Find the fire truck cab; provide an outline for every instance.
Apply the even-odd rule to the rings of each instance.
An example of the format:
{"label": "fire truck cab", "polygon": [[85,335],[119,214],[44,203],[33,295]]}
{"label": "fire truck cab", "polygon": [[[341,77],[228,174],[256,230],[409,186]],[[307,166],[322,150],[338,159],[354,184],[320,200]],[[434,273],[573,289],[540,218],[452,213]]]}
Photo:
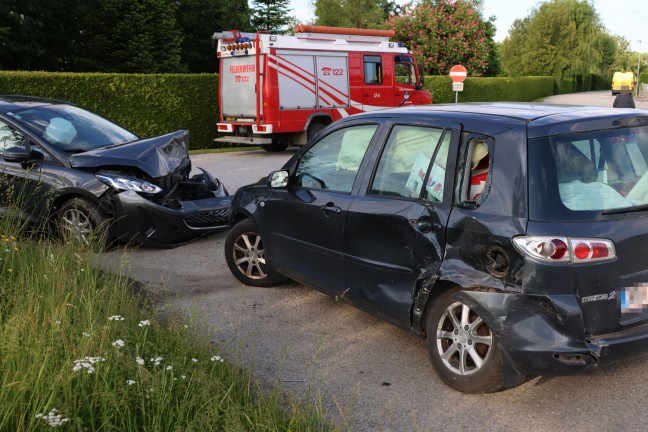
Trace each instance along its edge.
{"label": "fire truck cab", "polygon": [[296,26],[294,36],[276,35],[262,32],[247,33],[231,30],[213,34],[217,43],[217,55],[220,60],[219,83],[219,112],[218,132],[227,135],[219,137],[216,141],[242,144],[261,145],[268,151],[282,151],[290,145],[302,145],[324,127],[334,121],[352,114],[400,106],[430,104],[433,96],[423,87],[422,74],[417,69],[414,57],[401,43],[390,41],[393,31],[310,26]]}

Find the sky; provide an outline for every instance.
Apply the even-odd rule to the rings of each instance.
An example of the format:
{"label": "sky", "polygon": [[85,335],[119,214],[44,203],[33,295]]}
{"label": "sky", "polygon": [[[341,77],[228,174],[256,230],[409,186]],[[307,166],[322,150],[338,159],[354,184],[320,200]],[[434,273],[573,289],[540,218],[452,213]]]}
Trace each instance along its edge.
{"label": "sky", "polygon": [[[604,25],[610,33],[625,37],[630,43],[630,50],[638,51],[640,47],[639,41],[641,40],[641,53],[648,52],[648,5],[642,1],[632,0],[593,0],[592,2]],[[515,19],[527,17],[531,10],[543,2],[536,0],[484,0],[483,16],[487,18],[491,16],[496,16],[495,24],[497,28],[495,41],[502,41],[508,34],[509,30]],[[291,14],[305,21],[312,19],[314,15],[313,13],[312,0],[291,0],[291,6],[293,10]],[[405,4],[406,0],[396,0],[400,4]]]}

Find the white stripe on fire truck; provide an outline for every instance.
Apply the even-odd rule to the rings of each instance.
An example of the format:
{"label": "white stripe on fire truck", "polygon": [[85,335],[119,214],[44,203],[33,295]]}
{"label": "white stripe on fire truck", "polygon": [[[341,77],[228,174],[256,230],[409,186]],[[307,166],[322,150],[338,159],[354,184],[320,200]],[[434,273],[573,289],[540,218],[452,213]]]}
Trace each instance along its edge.
{"label": "white stripe on fire truck", "polygon": [[[315,95],[314,83],[291,70],[286,68],[279,69],[275,63],[269,62],[268,65],[276,69],[278,73],[292,80],[296,83],[300,85]],[[340,102],[335,103],[327,97],[321,93],[328,93],[322,90],[320,93],[319,98],[322,101],[327,105],[340,105]],[[313,87],[308,86],[303,83],[302,80],[296,79],[295,76],[298,78],[304,78],[308,83],[313,85]],[[290,72],[294,76],[289,75]]]}

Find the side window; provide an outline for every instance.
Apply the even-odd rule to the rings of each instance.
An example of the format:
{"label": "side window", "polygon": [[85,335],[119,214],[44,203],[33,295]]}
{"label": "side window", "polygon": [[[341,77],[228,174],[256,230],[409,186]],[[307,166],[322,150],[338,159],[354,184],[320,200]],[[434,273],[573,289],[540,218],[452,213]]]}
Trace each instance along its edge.
{"label": "side window", "polygon": [[13,147],[26,147],[26,138],[19,132],[10,126],[0,121],[0,152],[8,148]]}
{"label": "side window", "polygon": [[347,193],[351,192],[357,173],[368,146],[378,126],[374,125],[360,125],[338,130],[324,137],[306,152],[302,156],[298,164],[294,181],[296,185],[314,189],[331,190]]}
{"label": "side window", "polygon": [[413,64],[409,63],[395,63],[395,79],[396,83],[401,84],[414,85],[416,81],[416,76]]}
{"label": "side window", "polygon": [[473,136],[469,136],[463,147],[464,161],[459,171],[461,181],[456,182],[461,188],[458,194],[461,206],[471,208],[477,208],[487,195],[488,191],[486,187],[489,183],[491,160],[492,155],[491,152],[493,142],[492,138],[484,136]]}
{"label": "side window", "polygon": [[382,60],[381,56],[369,55],[364,57],[364,80],[365,84],[382,84],[383,80],[382,65]]}
{"label": "side window", "polygon": [[[371,194],[410,198],[418,198],[422,197],[431,201],[442,202],[446,166],[451,133],[443,129],[417,126],[397,125],[392,129],[380,159],[374,180],[371,189]],[[430,163],[434,157],[434,163]]]}

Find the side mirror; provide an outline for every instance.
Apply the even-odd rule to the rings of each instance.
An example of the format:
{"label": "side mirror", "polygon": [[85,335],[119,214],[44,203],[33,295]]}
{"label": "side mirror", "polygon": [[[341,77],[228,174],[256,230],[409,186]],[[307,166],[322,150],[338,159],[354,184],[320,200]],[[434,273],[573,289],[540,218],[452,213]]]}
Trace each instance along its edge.
{"label": "side mirror", "polygon": [[4,160],[8,162],[16,162],[21,163],[33,159],[31,152],[22,147],[10,147],[5,150],[2,155]]}
{"label": "side mirror", "polygon": [[419,82],[415,85],[416,90],[421,90],[424,86],[424,71],[422,63],[421,65],[419,65],[418,70]]}
{"label": "side mirror", "polygon": [[275,171],[271,173],[268,177],[268,186],[271,188],[277,188],[286,187],[288,184],[289,172],[285,170],[281,170],[279,171]]}

